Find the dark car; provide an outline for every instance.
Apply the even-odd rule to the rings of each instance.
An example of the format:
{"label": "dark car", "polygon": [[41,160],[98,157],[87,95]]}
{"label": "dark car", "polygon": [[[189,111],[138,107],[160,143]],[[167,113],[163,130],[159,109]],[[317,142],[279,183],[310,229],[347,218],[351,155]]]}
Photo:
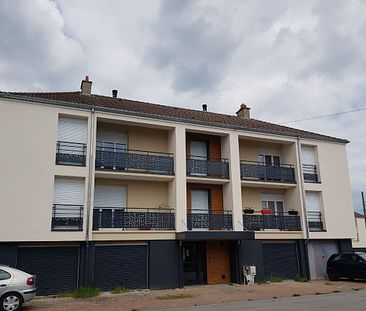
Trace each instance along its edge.
{"label": "dark car", "polygon": [[334,281],[338,280],[340,278],[347,278],[351,280],[356,279],[366,279],[366,253],[358,252],[353,253],[340,253],[334,254],[328,259],[327,266],[327,272],[329,280]]}

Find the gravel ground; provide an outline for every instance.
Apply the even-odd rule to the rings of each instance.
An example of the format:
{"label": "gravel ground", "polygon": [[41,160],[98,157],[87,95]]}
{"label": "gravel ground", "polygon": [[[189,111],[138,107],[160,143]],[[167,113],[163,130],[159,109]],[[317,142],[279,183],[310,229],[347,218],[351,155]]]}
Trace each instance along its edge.
{"label": "gravel ground", "polygon": [[[173,307],[187,307],[197,305],[210,304],[240,301],[256,300],[308,295],[316,295],[359,290],[366,290],[366,282],[349,282],[343,281],[335,282],[321,281],[305,282],[305,283],[290,281],[286,281],[281,283],[273,283],[249,286],[245,285],[209,285],[191,286],[180,289],[158,290],[149,290],[133,291],[121,294],[102,293],[98,297],[86,299],[60,298],[38,298],[24,305],[24,311],[42,310],[53,311],[59,311],[63,310],[74,311],[120,311],[165,309]],[[192,296],[189,298],[170,300],[160,300],[155,298],[160,296],[184,294]]]}

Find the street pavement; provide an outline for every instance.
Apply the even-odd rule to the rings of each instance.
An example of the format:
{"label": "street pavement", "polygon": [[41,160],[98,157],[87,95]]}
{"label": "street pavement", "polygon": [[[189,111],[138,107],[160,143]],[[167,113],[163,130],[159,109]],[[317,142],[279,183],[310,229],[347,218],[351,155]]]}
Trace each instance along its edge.
{"label": "street pavement", "polygon": [[245,310],[252,311],[318,311],[366,311],[366,295],[365,291],[356,291],[351,292],[317,295],[275,299],[251,301],[235,302],[194,306],[175,308],[157,309],[156,311],[170,310],[173,311],[224,311],[228,310],[233,311],[241,311]]}

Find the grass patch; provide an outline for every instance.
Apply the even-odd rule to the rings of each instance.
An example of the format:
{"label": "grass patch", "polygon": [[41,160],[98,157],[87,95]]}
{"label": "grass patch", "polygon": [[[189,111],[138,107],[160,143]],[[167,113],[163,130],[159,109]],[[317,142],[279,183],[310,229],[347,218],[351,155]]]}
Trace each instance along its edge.
{"label": "grass patch", "polygon": [[257,282],[258,285],[268,284],[268,281],[264,280],[262,281]]}
{"label": "grass patch", "polygon": [[301,275],[297,275],[294,277],[294,281],[297,282],[308,282],[310,281],[306,278],[299,276]]}
{"label": "grass patch", "polygon": [[359,288],[352,288],[353,291],[359,291],[361,289]]}
{"label": "grass patch", "polygon": [[275,296],[271,299],[277,299],[279,297]]}
{"label": "grass patch", "polygon": [[182,293],[178,294],[170,294],[162,296],[159,296],[155,298],[158,300],[174,300],[181,299],[192,298],[193,296],[189,294],[185,293]]}
{"label": "grass patch", "polygon": [[298,297],[302,295],[298,294],[295,293],[291,296],[296,297]]}
{"label": "grass patch", "polygon": [[88,298],[95,297],[99,295],[100,291],[98,288],[85,287],[81,287],[75,291],[64,293],[62,297],[85,298]]}
{"label": "grass patch", "polygon": [[325,293],[320,292],[316,292],[315,295],[323,295]]}
{"label": "grass patch", "polygon": [[111,293],[116,294],[120,294],[125,293],[129,291],[127,288],[121,286],[117,286],[116,288],[111,291]]}
{"label": "grass patch", "polygon": [[279,283],[283,282],[283,278],[275,276],[276,277],[272,277],[270,280],[271,283]]}
{"label": "grass patch", "polygon": [[340,291],[338,290],[334,290],[333,293],[340,293]]}

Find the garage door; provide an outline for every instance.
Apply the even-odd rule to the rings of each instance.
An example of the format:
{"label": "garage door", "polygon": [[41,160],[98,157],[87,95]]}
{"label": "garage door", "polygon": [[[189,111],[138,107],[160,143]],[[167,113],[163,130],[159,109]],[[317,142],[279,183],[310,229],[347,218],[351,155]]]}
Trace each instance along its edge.
{"label": "garage door", "polygon": [[24,271],[37,276],[37,295],[45,295],[58,294],[64,292],[75,290],[77,288],[78,274],[78,261],[79,247],[20,247],[18,249],[17,268]]}
{"label": "garage door", "polygon": [[299,273],[296,243],[264,243],[263,248],[264,266],[265,278],[269,279],[276,276],[281,277],[285,279],[292,279]]}
{"label": "garage door", "polygon": [[96,246],[95,253],[95,287],[99,288],[102,290],[111,290],[119,286],[127,288],[147,288],[147,245],[138,245],[114,246],[106,245],[104,246]]}

